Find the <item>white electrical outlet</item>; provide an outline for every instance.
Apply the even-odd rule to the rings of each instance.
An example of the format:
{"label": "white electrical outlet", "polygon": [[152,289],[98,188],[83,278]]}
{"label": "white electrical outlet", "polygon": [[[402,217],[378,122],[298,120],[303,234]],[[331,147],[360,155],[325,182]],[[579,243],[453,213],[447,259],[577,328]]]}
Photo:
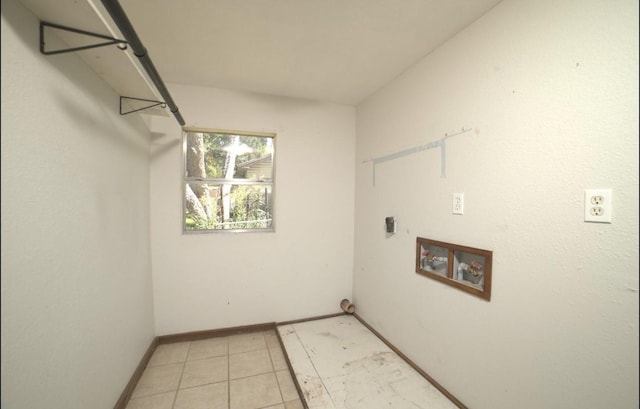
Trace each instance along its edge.
{"label": "white electrical outlet", "polygon": [[452,208],[452,213],[460,215],[464,214],[464,194],[462,193],[453,193]]}
{"label": "white electrical outlet", "polygon": [[612,193],[611,189],[587,189],[585,192],[585,202],[584,219],[586,222],[611,223],[612,209]]}

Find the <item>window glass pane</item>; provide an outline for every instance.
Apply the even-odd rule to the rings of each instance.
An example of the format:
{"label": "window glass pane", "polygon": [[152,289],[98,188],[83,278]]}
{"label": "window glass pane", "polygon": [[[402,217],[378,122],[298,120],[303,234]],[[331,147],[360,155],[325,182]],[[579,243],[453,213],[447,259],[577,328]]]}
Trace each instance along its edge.
{"label": "window glass pane", "polygon": [[271,180],[273,172],[273,139],[268,137],[249,136],[215,133],[193,132],[187,132],[186,159],[186,176],[204,179],[234,179]]}
{"label": "window glass pane", "polygon": [[185,187],[185,226],[186,230],[201,230],[221,228],[217,227],[222,218],[222,201],[221,186],[213,185],[209,185],[205,183],[188,183]]}
{"label": "window glass pane", "polygon": [[272,136],[252,136],[221,132],[190,130],[185,132],[184,147],[185,178],[184,183],[184,231],[189,232],[203,231],[250,230],[272,230],[273,172],[273,162],[274,146]]}
{"label": "window glass pane", "polygon": [[273,137],[238,135],[232,133],[187,131],[184,140],[185,155],[184,206],[184,231],[236,230],[272,230],[272,218],[274,151]]}
{"label": "window glass pane", "polygon": [[[185,226],[187,230],[230,229],[266,229],[272,226],[272,196],[271,185],[228,185],[213,186],[202,183],[188,183],[185,188],[186,193]],[[200,192],[201,196],[197,196],[196,192]],[[228,201],[222,199],[228,197]],[[226,209],[224,203],[228,203]]]}
{"label": "window glass pane", "polygon": [[[262,229],[271,227],[272,219],[272,201],[271,186],[263,185],[235,185],[230,187],[230,205],[228,211],[228,217],[224,216],[223,228],[228,229]],[[223,209],[223,213],[227,213],[227,209]]]}

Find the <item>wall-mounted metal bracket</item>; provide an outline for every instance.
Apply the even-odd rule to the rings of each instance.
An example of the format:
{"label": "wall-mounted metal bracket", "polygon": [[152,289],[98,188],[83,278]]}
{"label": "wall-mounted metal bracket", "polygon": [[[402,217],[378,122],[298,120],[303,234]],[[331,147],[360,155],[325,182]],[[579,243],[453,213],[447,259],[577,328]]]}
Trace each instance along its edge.
{"label": "wall-mounted metal bracket", "polygon": [[[120,115],[124,115],[159,106],[163,108],[167,106],[165,102],[145,99],[121,96],[120,99]],[[148,103],[148,104],[136,109],[133,109],[126,111],[123,110],[123,102],[127,101],[136,101]]]}
{"label": "wall-mounted metal bracket", "polygon": [[[170,111],[181,126],[185,126],[185,121],[153,63],[146,49],[131,24],[124,10],[117,0],[101,0],[102,4],[118,28],[121,34],[126,40],[122,40],[103,35],[47,22],[40,21],[40,50],[42,54],[48,55],[72,52],[111,45],[115,45],[124,50],[131,46],[132,54],[138,58],[140,64],[145,70],[149,78],[165,102],[148,100],[151,104],[147,106],[123,112],[123,98],[135,100],[136,98],[121,97],[120,104],[121,115],[161,105],[168,107]],[[105,42],[55,50],[45,50],[45,32],[47,28],[60,30],[85,36],[106,40]]]}
{"label": "wall-mounted metal bracket", "polygon": [[[104,35],[68,27],[56,24],[40,21],[40,51],[42,54],[49,55],[65,53],[83,50],[112,45],[117,45],[121,50],[126,50],[128,45],[127,41],[114,38]],[[45,32],[47,27],[74,33],[86,36],[103,39],[108,41],[99,43],[76,47],[54,50],[45,50]]]}

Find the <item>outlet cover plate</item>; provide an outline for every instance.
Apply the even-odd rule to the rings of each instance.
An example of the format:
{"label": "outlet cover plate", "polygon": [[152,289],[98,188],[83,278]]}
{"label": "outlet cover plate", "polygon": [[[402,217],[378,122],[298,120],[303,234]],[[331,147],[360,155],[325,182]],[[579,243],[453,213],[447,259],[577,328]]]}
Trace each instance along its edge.
{"label": "outlet cover plate", "polygon": [[612,193],[611,189],[587,189],[585,192],[585,201],[584,218],[585,222],[606,223],[612,223]]}
{"label": "outlet cover plate", "polygon": [[452,200],[452,214],[461,215],[465,214],[464,213],[464,194],[462,193],[453,193]]}

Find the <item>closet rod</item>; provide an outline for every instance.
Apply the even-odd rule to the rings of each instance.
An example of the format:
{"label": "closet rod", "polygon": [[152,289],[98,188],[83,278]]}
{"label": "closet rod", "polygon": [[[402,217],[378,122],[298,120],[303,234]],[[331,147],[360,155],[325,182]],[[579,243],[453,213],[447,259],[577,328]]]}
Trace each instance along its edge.
{"label": "closet rod", "polygon": [[180,125],[184,126],[185,122],[166,87],[141,41],[131,24],[126,14],[117,0],[100,0],[107,10],[118,27],[136,56],[140,61],[142,65],[145,69],[171,111]]}

